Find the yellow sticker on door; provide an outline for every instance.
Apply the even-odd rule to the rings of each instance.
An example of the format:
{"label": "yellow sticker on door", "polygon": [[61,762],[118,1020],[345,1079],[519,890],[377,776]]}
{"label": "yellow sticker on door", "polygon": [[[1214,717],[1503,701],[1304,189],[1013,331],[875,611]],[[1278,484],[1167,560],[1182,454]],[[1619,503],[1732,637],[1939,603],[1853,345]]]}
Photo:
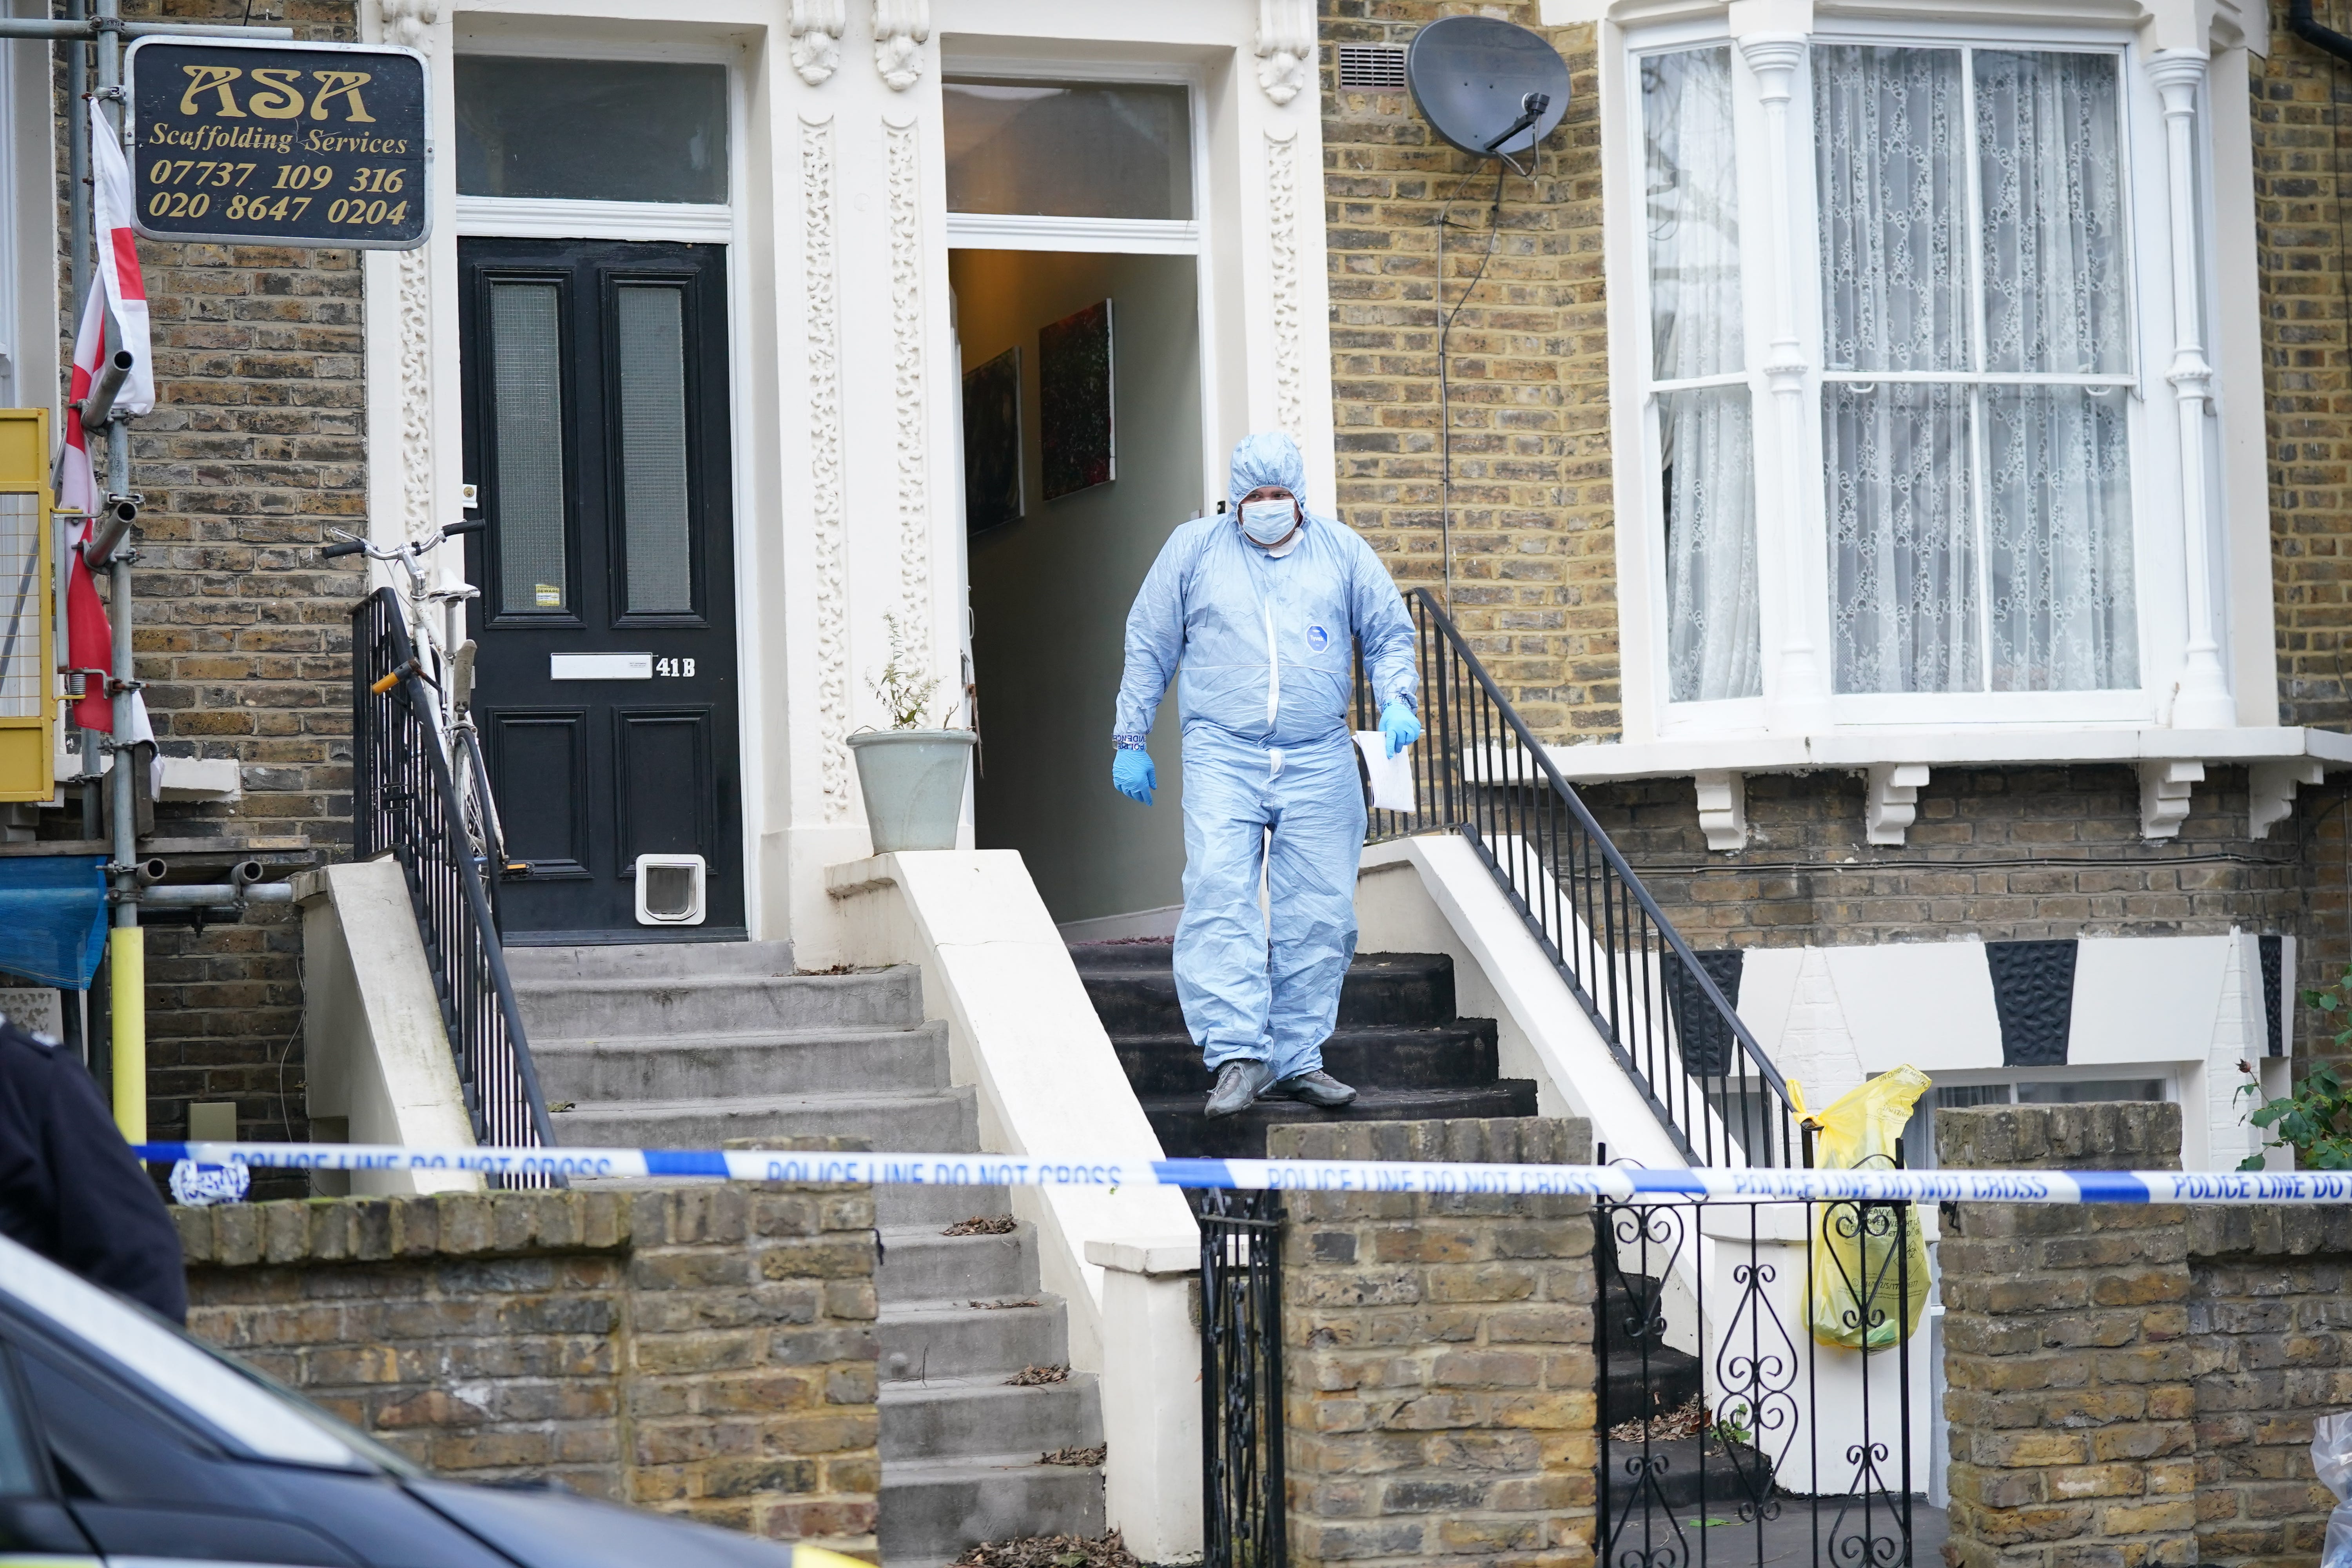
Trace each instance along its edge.
{"label": "yellow sticker on door", "polygon": [[542,583],[535,585],[537,607],[549,608],[561,608],[562,604],[562,594],[560,586]]}

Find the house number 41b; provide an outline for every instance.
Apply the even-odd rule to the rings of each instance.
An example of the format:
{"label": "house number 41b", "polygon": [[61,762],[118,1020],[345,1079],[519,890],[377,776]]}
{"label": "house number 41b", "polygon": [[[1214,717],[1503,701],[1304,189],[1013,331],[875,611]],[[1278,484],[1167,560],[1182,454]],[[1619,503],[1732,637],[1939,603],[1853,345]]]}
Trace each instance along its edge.
{"label": "house number 41b", "polygon": [[655,659],[654,669],[656,678],[693,678],[696,673],[696,659],[692,658],[662,658]]}

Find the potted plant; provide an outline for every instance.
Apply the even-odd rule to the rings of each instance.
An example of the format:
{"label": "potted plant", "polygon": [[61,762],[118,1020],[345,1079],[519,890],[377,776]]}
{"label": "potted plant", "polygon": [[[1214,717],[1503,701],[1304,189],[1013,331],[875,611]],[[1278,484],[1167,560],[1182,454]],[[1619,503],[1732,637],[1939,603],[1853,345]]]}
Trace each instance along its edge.
{"label": "potted plant", "polygon": [[871,685],[889,713],[889,729],[862,731],[846,738],[856,758],[874,852],[956,848],[962,802],[975,732],[968,729],[925,729],[922,721],[940,679],[922,677],[927,649],[903,627],[895,615],[886,616],[891,649],[889,660]]}

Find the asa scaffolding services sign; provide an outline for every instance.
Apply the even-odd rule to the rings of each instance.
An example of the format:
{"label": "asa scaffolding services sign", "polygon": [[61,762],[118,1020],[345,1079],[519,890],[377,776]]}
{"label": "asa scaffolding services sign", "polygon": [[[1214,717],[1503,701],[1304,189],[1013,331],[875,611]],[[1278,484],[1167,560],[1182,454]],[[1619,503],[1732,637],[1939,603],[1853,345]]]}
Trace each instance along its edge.
{"label": "asa scaffolding services sign", "polygon": [[406,249],[426,243],[429,73],[420,52],[397,47],[275,43],[146,36],[131,46],[125,58],[136,230],[148,238],[293,246]]}

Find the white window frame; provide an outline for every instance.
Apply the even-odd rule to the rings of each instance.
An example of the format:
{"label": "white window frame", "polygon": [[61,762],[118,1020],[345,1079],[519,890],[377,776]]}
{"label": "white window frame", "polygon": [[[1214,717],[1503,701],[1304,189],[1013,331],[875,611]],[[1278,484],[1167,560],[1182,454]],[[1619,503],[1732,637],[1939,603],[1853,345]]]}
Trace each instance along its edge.
{"label": "white window frame", "polygon": [[[1758,76],[1720,10],[1706,16],[1619,30],[1612,73],[1619,87],[1612,173],[1631,195],[1609,215],[1622,235],[1610,247],[1620,308],[1613,342],[1617,416],[1634,437],[1617,439],[1619,517],[1638,521],[1640,539],[1619,538],[1618,559],[1644,580],[1624,583],[1628,740],[1693,740],[1882,727],[2140,728],[2167,722],[2188,647],[2189,611],[2176,398],[2166,376],[2174,358],[2169,179],[2164,112],[2140,44],[2130,26],[1822,16],[1808,37],[1787,110],[1787,226],[1803,375],[1801,431],[1792,444],[1780,428],[1766,369],[1775,331],[1772,218],[1764,162],[1771,154]],[[1969,48],[2042,48],[2116,55],[2121,62],[2126,220],[2130,236],[2129,374],[2116,378],[2130,398],[2132,518],[2139,682],[2133,689],[2093,691],[1839,694],[1834,689],[1821,408],[1824,380],[1811,84],[1812,47],[1846,43]],[[1642,58],[1713,46],[1730,49],[1738,144],[1743,301],[1754,448],[1763,696],[1706,702],[1673,702],[1667,666],[1666,563],[1646,239]],[[2200,195],[2194,241],[2209,363],[2224,357],[2214,340],[2228,330],[2218,300],[2211,89],[2200,87],[2193,132]],[[1796,713],[1783,687],[1780,654],[1792,630],[1808,634],[1826,704]],[[2226,563],[2231,557],[2226,505],[2209,519],[2214,634],[2228,647]],[[1789,552],[1795,551],[1813,590],[1792,605]],[[1796,515],[1782,503],[1783,463],[1798,464]],[[2217,373],[2205,425],[2215,431],[2222,391]],[[2235,489],[2226,470],[2210,487],[2220,502]],[[2227,438],[2209,442],[2208,453],[2226,461]],[[1998,379],[1967,372],[1954,381]]]}

